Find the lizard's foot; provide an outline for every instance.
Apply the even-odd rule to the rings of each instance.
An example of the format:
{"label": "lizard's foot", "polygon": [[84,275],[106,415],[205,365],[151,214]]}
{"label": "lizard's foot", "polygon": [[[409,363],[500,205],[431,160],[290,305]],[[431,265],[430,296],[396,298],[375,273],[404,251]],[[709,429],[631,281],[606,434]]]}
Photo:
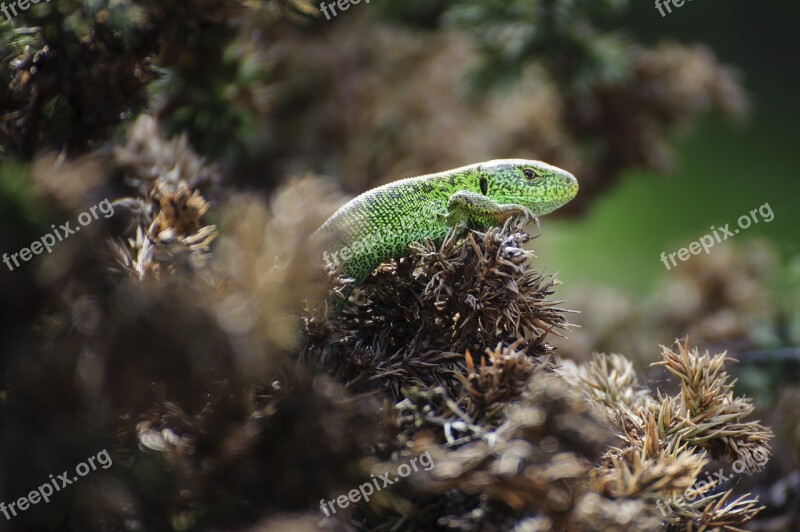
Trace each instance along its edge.
{"label": "lizard's foot", "polygon": [[539,218],[534,215],[529,209],[523,206],[519,205],[508,205],[509,208],[507,212],[510,214],[509,218],[518,217],[522,219],[521,227],[525,227],[527,225],[532,221],[536,223],[538,228],[541,229],[540,222]]}
{"label": "lizard's foot", "polygon": [[535,223],[539,232],[541,232],[541,223],[540,218],[536,216],[528,209],[522,206],[518,213],[516,212],[507,218],[508,222],[517,217],[521,217],[521,223],[519,227],[521,230],[528,225],[531,221]]}
{"label": "lizard's foot", "polygon": [[499,204],[485,196],[468,191],[460,191],[453,194],[447,202],[450,223],[476,222],[480,226],[495,225],[501,225],[513,218],[522,218],[522,228],[531,221],[538,220],[531,210],[520,204]]}

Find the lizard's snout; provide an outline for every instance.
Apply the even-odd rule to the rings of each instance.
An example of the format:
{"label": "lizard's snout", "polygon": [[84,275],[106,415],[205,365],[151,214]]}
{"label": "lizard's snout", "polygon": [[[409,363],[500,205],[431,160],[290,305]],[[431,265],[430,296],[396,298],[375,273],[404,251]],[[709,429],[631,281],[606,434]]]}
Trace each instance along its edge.
{"label": "lizard's snout", "polygon": [[564,172],[562,179],[565,187],[569,194],[570,198],[574,198],[577,194],[579,187],[578,180],[572,174],[568,172]]}

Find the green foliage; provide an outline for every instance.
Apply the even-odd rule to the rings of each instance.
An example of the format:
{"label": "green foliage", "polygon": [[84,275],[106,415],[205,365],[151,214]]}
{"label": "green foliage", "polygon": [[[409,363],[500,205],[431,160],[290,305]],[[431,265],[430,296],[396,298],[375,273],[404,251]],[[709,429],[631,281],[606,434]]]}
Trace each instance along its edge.
{"label": "green foliage", "polygon": [[619,79],[626,70],[626,43],[618,34],[601,32],[594,27],[593,23],[618,12],[627,5],[627,0],[582,1],[576,0],[479,0],[457,3],[446,15],[446,20],[451,25],[470,29],[483,56],[482,64],[474,78],[476,89],[482,90],[516,81],[528,65],[534,62],[543,65],[559,85],[574,91],[586,90],[593,82],[611,82]]}
{"label": "green foliage", "polygon": [[4,24],[0,31],[1,40],[9,43],[3,51],[4,62],[0,66],[0,79],[3,83],[0,99],[0,144],[5,154],[29,160],[37,151],[48,148],[78,154],[96,147],[108,138],[115,126],[141,111],[146,103],[145,88],[155,76],[147,58],[157,49],[157,35],[139,6],[129,2],[82,2],[68,0],[57,3],[38,3],[11,20],[17,29]]}
{"label": "green foliage", "polygon": [[[265,97],[269,92],[264,61],[247,33],[254,28],[245,24],[246,14],[257,14],[266,23],[284,18],[295,21],[310,20],[317,10],[306,0],[273,0],[250,7],[240,0],[184,1],[155,2],[150,0],[86,1],[67,0],[57,3],[42,3],[31,7],[9,22],[0,24],[0,40],[5,61],[0,66],[0,152],[27,160],[42,148],[63,149],[74,155],[89,151],[108,139],[117,125],[130,119],[146,108],[155,107],[169,133],[186,132],[197,149],[206,155],[225,159],[242,152],[256,133],[256,118],[264,115]],[[161,75],[164,80],[150,87],[150,83]]]}
{"label": "green foliage", "polygon": [[248,52],[236,43],[225,47],[220,57],[214,57],[214,68],[186,69],[179,67],[166,69],[163,78],[152,85],[151,90],[161,104],[160,109],[164,118],[164,128],[171,136],[186,131],[193,146],[202,154],[225,160],[241,154],[257,131],[257,117],[263,114],[269,92],[267,70],[257,54]]}
{"label": "green foliage", "polygon": [[372,4],[388,19],[412,26],[421,27],[431,29],[440,27],[444,13],[455,3],[455,0],[407,0],[400,2],[389,0],[373,0]]}
{"label": "green foliage", "polygon": [[11,226],[18,227],[37,223],[43,227],[45,226],[41,218],[42,211],[32,187],[29,172],[25,166],[13,161],[5,161],[0,164],[0,223],[6,227]]}

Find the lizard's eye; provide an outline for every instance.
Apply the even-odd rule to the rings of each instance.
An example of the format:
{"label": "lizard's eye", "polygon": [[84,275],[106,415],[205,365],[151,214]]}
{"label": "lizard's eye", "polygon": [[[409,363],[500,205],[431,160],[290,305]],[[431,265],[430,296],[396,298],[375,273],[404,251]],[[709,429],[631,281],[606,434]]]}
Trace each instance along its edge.
{"label": "lizard's eye", "polygon": [[532,180],[540,176],[539,175],[535,170],[534,170],[530,168],[527,168],[523,170],[524,175],[527,179]]}

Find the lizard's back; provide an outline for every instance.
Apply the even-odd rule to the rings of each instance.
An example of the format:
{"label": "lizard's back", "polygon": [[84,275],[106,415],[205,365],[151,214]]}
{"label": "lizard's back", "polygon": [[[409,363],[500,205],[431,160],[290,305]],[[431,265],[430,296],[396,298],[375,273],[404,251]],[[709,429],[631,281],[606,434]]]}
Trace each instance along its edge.
{"label": "lizard's back", "polygon": [[353,199],[337,211],[319,230],[331,238],[325,261],[340,269],[343,275],[358,282],[364,279],[379,263],[404,253],[410,243],[428,238],[439,241],[444,239],[449,229],[445,221],[447,199],[457,188],[454,176],[440,174],[401,180],[376,188]]}

